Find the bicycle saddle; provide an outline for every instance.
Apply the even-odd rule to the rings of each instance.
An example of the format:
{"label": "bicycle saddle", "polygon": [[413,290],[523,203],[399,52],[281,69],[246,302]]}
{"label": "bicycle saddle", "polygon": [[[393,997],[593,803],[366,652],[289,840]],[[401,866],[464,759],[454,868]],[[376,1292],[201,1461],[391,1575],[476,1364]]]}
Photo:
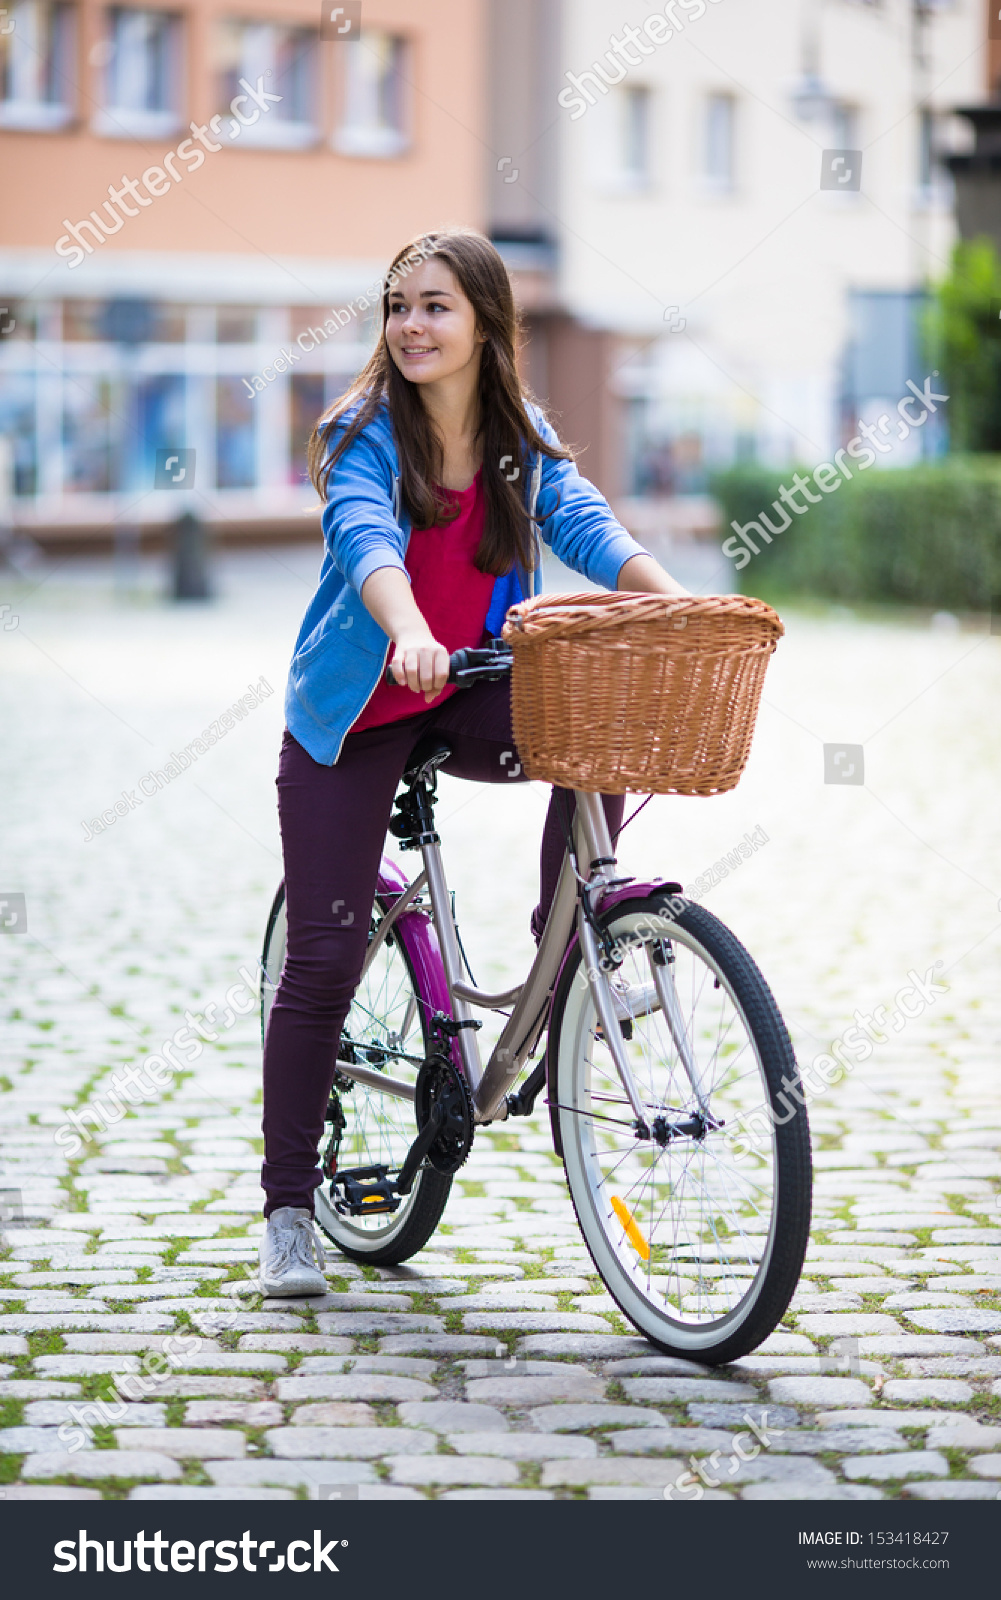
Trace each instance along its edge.
{"label": "bicycle saddle", "polygon": [[429,734],[417,742],[408,759],[403,775],[403,781],[409,785],[413,785],[419,781],[429,779],[436,771],[452,755],[452,747],[446,738],[436,734]]}

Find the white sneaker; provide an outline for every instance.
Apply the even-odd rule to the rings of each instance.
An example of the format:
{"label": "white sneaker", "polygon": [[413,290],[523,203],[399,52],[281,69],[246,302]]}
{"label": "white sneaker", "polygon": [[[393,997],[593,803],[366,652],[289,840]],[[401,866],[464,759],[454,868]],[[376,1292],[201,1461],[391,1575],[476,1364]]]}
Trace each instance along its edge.
{"label": "white sneaker", "polygon": [[260,1288],[264,1296],[300,1296],[324,1294],[328,1288],[323,1272],[324,1254],[315,1234],[309,1211],[304,1208],[283,1207],[275,1210],[267,1220],[267,1228],[260,1245]]}

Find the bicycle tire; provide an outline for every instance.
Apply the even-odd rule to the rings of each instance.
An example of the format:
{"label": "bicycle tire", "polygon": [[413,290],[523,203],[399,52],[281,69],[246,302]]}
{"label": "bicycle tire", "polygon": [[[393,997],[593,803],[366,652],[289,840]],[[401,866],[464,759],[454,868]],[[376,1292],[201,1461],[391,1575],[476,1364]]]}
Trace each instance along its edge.
{"label": "bicycle tire", "polygon": [[[626,1319],[663,1352],[714,1366],[746,1355],[774,1330],[788,1308],[802,1269],[810,1229],[812,1170],[807,1113],[794,1093],[799,1077],[789,1036],[770,989],[746,949],[717,918],[701,906],[656,893],[619,902],[598,920],[613,934],[653,947],[642,928],[654,929],[674,973],[682,949],[692,970],[692,1013],[684,1028],[701,1069],[711,1047],[703,1045],[705,978],[696,989],[695,974],[699,962],[714,977],[705,1007],[722,1012],[727,1003],[747,1036],[763,1099],[755,1136],[770,1143],[773,1178],[766,1231],[753,1193],[766,1187],[752,1172],[767,1176],[768,1158],[748,1144],[749,1132],[736,1134],[748,1149],[731,1157],[735,1167],[750,1151],[757,1161],[728,1187],[722,1151],[735,1135],[712,1128],[688,1142],[687,1165],[674,1178],[657,1164],[684,1142],[671,1140],[646,1169],[632,1128],[632,1113],[611,1062],[597,1022],[578,944],[569,954],[555,991],[548,1046],[550,1105],[574,1210],[597,1270]],[[730,1059],[721,1069],[713,1113],[754,1093],[753,1066],[734,1074],[744,1050],[730,1024],[716,1039]],[[612,1193],[612,1174],[621,1188],[633,1171],[641,1174],[626,1195],[650,1193],[649,1238],[626,1203]],[[634,1030],[671,1032],[661,1010],[656,1007],[634,1020],[626,1056],[639,1057]],[[665,1072],[662,1101],[683,1098],[680,1053]],[[605,1090],[624,1107],[615,1117],[590,1109]],[[731,1192],[737,1196],[731,1222],[711,1208]],[[629,1132],[610,1134],[609,1125],[621,1117]],[[702,1169],[687,1183],[699,1147]],[[688,1115],[695,1098],[689,1085],[689,1100],[677,1109]],[[648,1083],[633,1062],[638,1087]],[[708,1226],[702,1225],[708,1193]]]}
{"label": "bicycle tire", "polygon": [[[397,1265],[422,1250],[436,1229],[448,1199],[452,1180],[426,1165],[418,1173],[410,1194],[402,1198],[398,1209],[381,1224],[374,1216],[355,1220],[335,1210],[327,1180],[315,1190],[315,1220],[346,1258],[373,1265]],[[341,1142],[341,1149],[364,1145],[372,1156],[371,1137],[351,1124],[359,1119],[357,1108],[364,1100],[366,1111],[377,1103],[383,1107],[383,1120],[401,1107],[383,1139],[399,1162],[418,1130],[409,1103],[390,1099],[357,1085],[353,1091],[343,1093],[341,1102],[348,1124]],[[284,882],[279,887],[269,915],[262,958],[261,1015],[263,1042],[271,1005],[284,961],[287,931]],[[421,1025],[413,1037],[423,1057],[430,1049],[429,1020],[435,1006],[421,993],[415,967],[408,951],[404,915],[375,960],[399,958],[416,1007],[414,1021]],[[344,1035],[352,1039],[362,1031],[353,1020],[357,1014],[359,989],[345,1023]],[[374,903],[370,939],[387,908],[377,895]],[[408,1069],[391,1059],[393,1076],[416,1079],[416,1069]],[[378,1043],[373,1029],[379,1021],[370,1016],[366,1049]],[[359,1159],[357,1166],[370,1164]]]}

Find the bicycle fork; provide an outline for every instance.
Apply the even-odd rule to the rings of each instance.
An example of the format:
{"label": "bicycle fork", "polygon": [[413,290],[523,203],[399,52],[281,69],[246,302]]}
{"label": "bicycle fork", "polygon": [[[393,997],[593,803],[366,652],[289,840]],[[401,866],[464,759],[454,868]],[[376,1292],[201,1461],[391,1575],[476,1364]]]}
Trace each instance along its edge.
{"label": "bicycle fork", "polygon": [[[598,939],[582,898],[578,913],[578,930],[586,974],[606,1043],[623,1088],[636,1118],[638,1137],[651,1137],[647,1114],[627,1059],[620,1023],[635,1014],[617,1006],[610,975],[600,956]],[[673,963],[660,957],[660,947],[648,943],[647,948],[653,985],[643,987],[641,1015],[661,1009],[702,1117],[709,1121],[711,1116],[674,981]],[[581,842],[589,854],[590,874],[585,893],[598,896],[591,903],[592,912],[614,880],[615,859],[603,807],[597,794],[577,793],[578,853]]]}
{"label": "bicycle fork", "polygon": [[637,1121],[637,1131],[641,1137],[649,1137],[646,1111],[627,1060],[609,974],[602,965],[597,938],[583,897],[587,894],[592,914],[600,905],[601,899],[614,880],[615,856],[601,799],[595,794],[576,792],[578,857],[589,862],[589,874],[578,909],[578,934],[588,982],[605,1039],[618,1075]]}

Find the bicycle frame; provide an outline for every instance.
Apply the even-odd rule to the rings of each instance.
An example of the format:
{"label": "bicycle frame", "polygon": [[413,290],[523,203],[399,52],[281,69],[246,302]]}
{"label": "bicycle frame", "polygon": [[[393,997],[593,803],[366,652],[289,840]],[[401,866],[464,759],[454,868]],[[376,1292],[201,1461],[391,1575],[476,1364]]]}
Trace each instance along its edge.
{"label": "bicycle frame", "polygon": [[[381,923],[366,957],[366,968],[399,918],[414,908],[423,889],[427,887],[453,1019],[461,1025],[452,1050],[469,1083],[477,1124],[507,1118],[507,1096],[547,1024],[551,997],[576,924],[586,972],[605,1037],[635,1117],[645,1123],[645,1112],[623,1050],[613,991],[601,965],[595,936],[578,896],[578,870],[569,850],[565,853],[554,899],[532,967],[522,985],[502,993],[488,993],[467,982],[439,843],[422,844],[423,872],[397,896]],[[621,880],[616,877],[616,861],[603,808],[598,795],[575,790],[574,858],[588,864],[588,876],[580,875],[594,911]],[[484,1068],[481,1059],[474,1025],[473,1009],[501,1010],[514,1007]],[[339,1062],[338,1071],[384,1093],[412,1101],[415,1093],[409,1085],[365,1068]],[[662,1006],[661,986],[671,980],[655,974],[647,1010]],[[635,894],[653,886],[632,886]]]}

